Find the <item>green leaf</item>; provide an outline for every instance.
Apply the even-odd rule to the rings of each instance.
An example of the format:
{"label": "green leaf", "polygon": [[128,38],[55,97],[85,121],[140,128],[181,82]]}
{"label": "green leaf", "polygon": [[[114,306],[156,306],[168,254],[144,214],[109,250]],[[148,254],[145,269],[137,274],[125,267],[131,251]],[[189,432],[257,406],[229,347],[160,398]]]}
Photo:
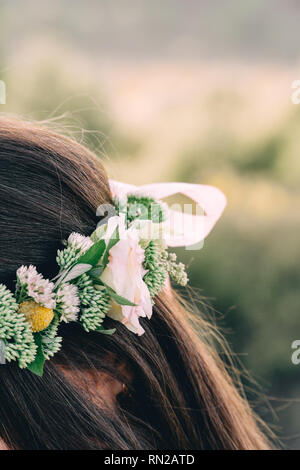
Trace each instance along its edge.
{"label": "green leaf", "polygon": [[106,330],[100,325],[95,331],[99,332],[103,334],[110,335],[114,334],[116,330],[115,328]]}
{"label": "green leaf", "polygon": [[96,229],[90,236],[91,239],[94,243],[102,239],[103,239],[104,236],[107,229],[107,223],[105,224],[103,224],[96,228]]}
{"label": "green leaf", "polygon": [[62,278],[63,282],[68,282],[80,276],[86,272],[91,271],[89,270],[93,267],[92,266],[91,264],[87,264],[79,263],[72,267],[65,277]]}
{"label": "green leaf", "polygon": [[92,245],[82,256],[78,259],[76,264],[89,264],[92,266],[96,266],[103,254],[106,250],[106,245],[105,240],[102,239]]}
{"label": "green leaf", "polygon": [[117,226],[107,244],[105,251],[103,255],[102,262],[102,264],[105,268],[108,263],[109,253],[110,250],[120,239],[118,227]]}
{"label": "green leaf", "polygon": [[59,285],[63,282],[68,282],[80,276],[91,269],[92,265],[88,264],[84,264],[80,263],[81,264],[75,264],[68,269],[69,270],[64,270],[59,276],[55,283],[54,288],[55,289],[57,289]]}
{"label": "green leaf", "polygon": [[6,364],[5,363],[5,355],[6,343],[7,343],[5,339],[0,339],[0,365]]}
{"label": "green leaf", "polygon": [[123,297],[119,295],[111,288],[105,284],[104,284],[107,289],[108,293],[113,299],[117,303],[120,305],[135,306],[136,306],[136,304]]}
{"label": "green leaf", "polygon": [[92,268],[89,272],[89,276],[94,280],[99,281],[99,279],[104,270],[105,269],[103,265],[99,265],[96,267]]}
{"label": "green leaf", "polygon": [[34,335],[35,342],[38,348],[37,349],[35,360],[26,367],[33,373],[41,377],[43,376],[43,369],[45,361],[45,358],[42,347],[42,335],[39,333],[35,334]]}
{"label": "green leaf", "polygon": [[84,273],[87,272],[98,263],[104,252],[106,247],[105,240],[100,240],[90,247],[68,270],[64,270],[59,276],[55,284],[55,289],[63,282],[67,282],[72,280],[80,276]]}

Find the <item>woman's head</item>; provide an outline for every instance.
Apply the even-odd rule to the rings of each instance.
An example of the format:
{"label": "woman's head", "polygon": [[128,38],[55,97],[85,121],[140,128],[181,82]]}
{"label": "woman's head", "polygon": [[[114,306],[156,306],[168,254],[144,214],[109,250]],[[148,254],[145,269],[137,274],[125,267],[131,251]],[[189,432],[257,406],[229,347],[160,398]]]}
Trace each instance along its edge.
{"label": "woman's head", "polygon": [[[10,448],[37,449],[174,449],[265,448],[267,444],[247,404],[240,396],[213,350],[193,332],[188,322],[186,312],[171,290],[157,296],[151,321],[142,323],[146,333],[139,338],[118,323],[116,335],[106,336],[95,332],[87,334],[77,323],[66,324],[60,328],[63,344],[62,350],[46,363],[44,377],[37,377],[27,370],[21,370],[13,363],[0,366],[0,437]],[[41,127],[15,121],[0,119],[0,282],[12,288],[16,269],[21,265],[33,264],[47,279],[57,275],[55,256],[63,241],[74,231],[89,236],[99,221],[96,212],[98,205],[112,202],[107,176],[100,162],[85,148],[71,140]],[[101,389],[103,381],[124,384],[128,388],[129,394],[120,393],[111,407]],[[207,325],[199,320],[203,332],[207,335]],[[115,326],[113,320],[106,320],[108,326]]]}

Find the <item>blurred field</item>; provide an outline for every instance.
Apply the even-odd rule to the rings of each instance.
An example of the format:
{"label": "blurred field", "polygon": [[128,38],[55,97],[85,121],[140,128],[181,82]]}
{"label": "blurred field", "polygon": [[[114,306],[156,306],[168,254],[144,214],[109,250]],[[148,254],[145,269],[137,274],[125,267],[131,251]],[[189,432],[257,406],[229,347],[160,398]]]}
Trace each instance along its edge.
{"label": "blurred field", "polygon": [[278,398],[273,404],[278,411],[276,418],[260,403],[259,411],[278,427],[285,447],[300,448],[300,404],[298,400],[300,368],[291,364],[291,343],[300,336],[299,317],[299,297],[300,275],[299,263],[300,197],[300,142],[299,137],[300,107],[291,103],[291,82],[299,77],[296,65],[277,61],[264,62],[247,60],[170,57],[166,59],[157,58],[108,60],[73,49],[64,41],[60,44],[39,31],[39,41],[25,39],[20,48],[0,53],[4,57],[0,75],[7,85],[7,105],[1,107],[2,112],[18,114],[30,119],[51,119],[64,114],[63,131],[85,143],[103,159],[110,176],[123,181],[140,184],[150,182],[178,180],[216,185],[227,194],[229,207],[200,252],[181,251],[180,256],[190,264],[191,284],[207,297],[216,310],[216,317],[234,351],[269,396]]}

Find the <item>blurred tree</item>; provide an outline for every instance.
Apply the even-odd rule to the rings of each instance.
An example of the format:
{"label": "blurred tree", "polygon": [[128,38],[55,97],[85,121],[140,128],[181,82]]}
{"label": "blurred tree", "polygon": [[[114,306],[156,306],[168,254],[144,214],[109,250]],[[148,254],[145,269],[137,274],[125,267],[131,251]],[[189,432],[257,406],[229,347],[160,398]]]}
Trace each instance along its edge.
{"label": "blurred tree", "polygon": [[59,64],[54,64],[50,59],[32,66],[29,73],[25,73],[22,80],[22,88],[18,77],[11,75],[7,77],[12,98],[6,110],[11,110],[31,119],[44,120],[49,120],[62,117],[62,132],[70,133],[98,154],[111,157],[127,155],[131,157],[136,155],[141,143],[136,139],[120,131],[110,111],[109,106],[103,94],[99,94],[99,87],[92,83],[86,84],[80,80],[80,75],[71,78]]}

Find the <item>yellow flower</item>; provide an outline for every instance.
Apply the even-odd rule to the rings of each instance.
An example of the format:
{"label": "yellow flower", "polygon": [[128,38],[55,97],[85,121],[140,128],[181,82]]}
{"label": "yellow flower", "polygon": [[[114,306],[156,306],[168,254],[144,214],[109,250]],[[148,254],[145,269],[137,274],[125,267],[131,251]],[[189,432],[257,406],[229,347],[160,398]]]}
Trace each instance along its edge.
{"label": "yellow flower", "polygon": [[19,306],[19,312],[22,313],[30,324],[33,332],[38,332],[43,330],[49,326],[54,317],[54,313],[52,309],[43,306],[39,304],[32,300],[22,302]]}

